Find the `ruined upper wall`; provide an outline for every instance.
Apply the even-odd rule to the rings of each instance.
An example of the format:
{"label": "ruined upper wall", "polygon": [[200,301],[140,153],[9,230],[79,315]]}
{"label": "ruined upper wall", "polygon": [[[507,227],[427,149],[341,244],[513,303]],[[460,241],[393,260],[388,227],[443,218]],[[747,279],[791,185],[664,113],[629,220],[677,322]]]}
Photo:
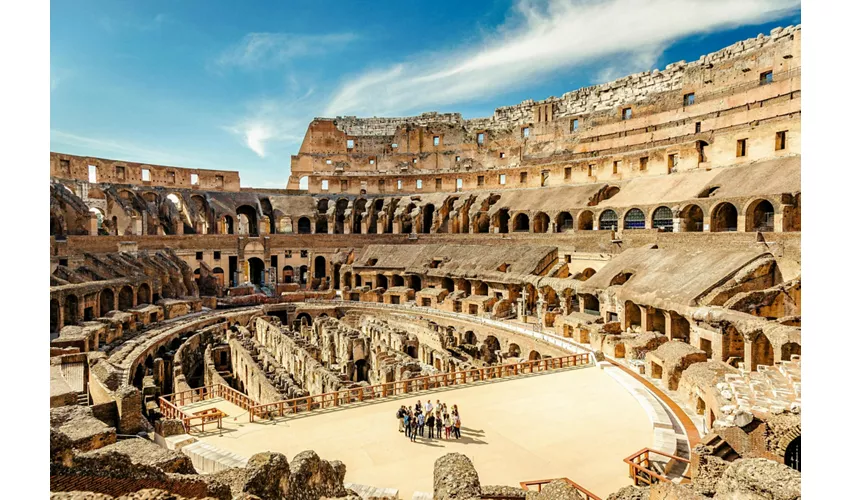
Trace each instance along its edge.
{"label": "ruined upper wall", "polygon": [[[96,167],[96,177],[95,182],[133,185],[199,189],[219,191],[240,191],[239,173],[235,171],[196,169],[157,165],[85,156],[79,156],[54,152],[50,152],[50,176],[57,178],[90,181],[90,166]],[[193,174],[197,176],[197,183],[193,183]]]}

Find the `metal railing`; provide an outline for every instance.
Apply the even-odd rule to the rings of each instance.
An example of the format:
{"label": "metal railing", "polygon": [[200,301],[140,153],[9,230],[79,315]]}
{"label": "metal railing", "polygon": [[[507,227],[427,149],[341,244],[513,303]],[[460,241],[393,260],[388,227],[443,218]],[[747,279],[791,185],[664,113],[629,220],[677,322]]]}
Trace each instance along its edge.
{"label": "metal railing", "polygon": [[270,418],[341,406],[365,401],[390,397],[395,395],[408,394],[426,390],[510,377],[590,364],[590,355],[585,353],[552,358],[464,370],[420,377],[387,383],[348,389],[333,392],[290,399],[277,402],[255,405],[249,408],[251,422],[256,418]]}
{"label": "metal railing", "polygon": [[[639,486],[644,485],[650,485],[659,482],[670,482],[671,479],[648,468],[650,464],[650,454],[659,455],[685,464],[686,469],[690,465],[690,461],[684,458],[648,448],[644,448],[624,459],[624,462],[629,465],[629,477],[633,479],[635,485]],[[688,476],[683,474],[683,479],[690,479]]]}
{"label": "metal railing", "polygon": [[528,481],[524,481],[520,483],[521,488],[525,490],[529,490],[529,486],[537,487],[536,491],[540,492],[543,486],[559,479],[563,480],[580,492],[585,500],[602,500],[602,499],[578,484],[566,477],[547,479],[540,480]]}
{"label": "metal railing", "polygon": [[[200,427],[203,432],[208,424],[216,423],[218,429],[221,429],[221,419],[227,415],[217,410],[208,410],[194,414],[190,414],[184,411],[179,407],[216,398],[220,398],[248,411],[256,403],[246,395],[226,385],[216,384],[212,386],[196,388],[162,396],[159,399],[160,413],[164,418],[181,420],[187,433],[191,433],[193,429]],[[198,419],[201,422],[195,423]]]}

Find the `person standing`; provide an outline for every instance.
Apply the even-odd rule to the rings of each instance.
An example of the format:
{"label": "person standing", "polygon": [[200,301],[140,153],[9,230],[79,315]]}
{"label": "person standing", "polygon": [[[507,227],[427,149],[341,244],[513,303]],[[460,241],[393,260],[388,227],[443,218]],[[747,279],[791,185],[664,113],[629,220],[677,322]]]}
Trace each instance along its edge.
{"label": "person standing", "polygon": [[443,416],[445,435],[445,439],[448,440],[450,436],[450,434],[452,430],[452,421],[447,413],[446,412]]}
{"label": "person standing", "polygon": [[443,432],[443,427],[444,429],[442,415],[438,412],[436,415],[435,423],[436,429],[437,438],[441,437],[440,436]]}
{"label": "person standing", "polygon": [[433,406],[430,400],[429,399],[426,403],[425,408],[425,412],[426,416],[430,415],[433,409]]}
{"label": "person standing", "polygon": [[417,414],[418,413],[422,411],[422,407],[421,400],[417,400],[417,402],[415,406],[415,410]]}
{"label": "person standing", "polygon": [[399,409],[396,414],[397,420],[398,418],[399,427],[398,431],[400,432],[404,432],[404,414],[406,413],[406,409],[404,405],[402,405]]}
{"label": "person standing", "polygon": [[434,437],[434,433],[435,419],[433,415],[434,414],[429,413],[427,418],[426,421],[426,425],[428,428],[428,435],[429,439],[433,439]]}
{"label": "person standing", "polygon": [[424,414],[420,412],[418,415],[417,420],[419,435],[419,436],[424,437],[425,418]]}
{"label": "person standing", "polygon": [[410,437],[411,431],[411,416],[409,412],[405,412],[402,419],[403,421],[405,432],[406,437]]}
{"label": "person standing", "polygon": [[439,399],[438,399],[435,406],[436,414],[438,417],[442,415],[443,405],[441,404]]}
{"label": "person standing", "polygon": [[459,415],[456,413],[454,413],[452,418],[452,422],[453,424],[455,437],[456,439],[460,439],[460,431],[461,423]]}

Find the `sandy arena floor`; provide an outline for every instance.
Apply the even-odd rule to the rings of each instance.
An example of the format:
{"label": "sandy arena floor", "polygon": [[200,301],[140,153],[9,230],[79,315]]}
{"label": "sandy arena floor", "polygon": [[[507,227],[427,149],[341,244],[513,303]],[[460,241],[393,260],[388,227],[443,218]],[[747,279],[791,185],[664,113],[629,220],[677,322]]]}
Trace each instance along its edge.
{"label": "sandy arena floor", "polygon": [[[473,460],[483,485],[519,485],[520,481],[566,476],[603,498],[629,482],[623,458],[652,443],[652,425],[638,402],[613,379],[595,367],[584,368],[439,391],[377,403],[371,403],[279,420],[275,423],[249,423],[245,411],[224,401],[192,405],[193,409],[215,406],[228,414],[223,432],[205,435],[202,439],[220,448],[248,457],[255,453],[269,450],[283,453],[290,459],[303,450],[312,449],[323,459],[343,461],[347,468],[346,481],[385,488],[398,488],[400,498],[411,499],[414,491],[432,492],[434,460],[449,452],[463,453]],[[413,444],[399,431],[395,413],[401,404],[412,405],[418,400],[458,404],[463,423],[461,440],[425,439]]]}

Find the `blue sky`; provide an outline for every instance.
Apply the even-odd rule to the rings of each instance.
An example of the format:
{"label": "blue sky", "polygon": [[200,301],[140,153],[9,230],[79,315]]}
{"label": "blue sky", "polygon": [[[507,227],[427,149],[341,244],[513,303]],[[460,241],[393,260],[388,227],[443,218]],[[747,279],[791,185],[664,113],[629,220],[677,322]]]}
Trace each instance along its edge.
{"label": "blue sky", "polygon": [[496,107],[562,94],[574,89],[699,56],[776,27],[800,23],[799,0],[497,0],[492,2],[422,1],[179,1],[55,0],[51,2],[51,151],[170,165],[240,171],[243,186],[284,188],[289,175],[290,155],[296,154],[309,121],[316,116],[407,116],[427,111],[460,112],[466,117],[490,116]]}

